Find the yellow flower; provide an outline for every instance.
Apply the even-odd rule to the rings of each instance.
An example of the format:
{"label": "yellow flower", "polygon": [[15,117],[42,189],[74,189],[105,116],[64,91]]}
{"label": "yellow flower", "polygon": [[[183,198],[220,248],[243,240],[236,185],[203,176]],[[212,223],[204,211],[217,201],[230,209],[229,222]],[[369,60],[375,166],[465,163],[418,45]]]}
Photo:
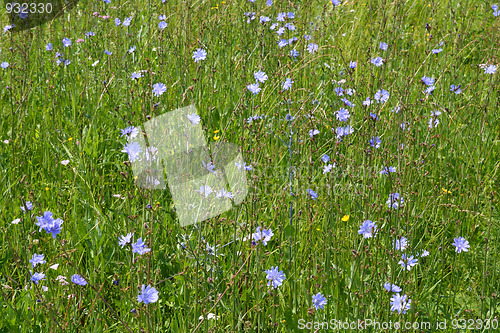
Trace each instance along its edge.
{"label": "yellow flower", "polygon": [[349,215],[344,215],[341,220],[344,222],[348,221],[349,219]]}
{"label": "yellow flower", "polygon": [[215,136],[212,138],[216,141],[220,139],[220,137],[219,136]]}
{"label": "yellow flower", "polygon": [[71,136],[68,140],[68,141],[72,141],[73,139]]}
{"label": "yellow flower", "polygon": [[322,229],[318,228],[315,230],[319,231]]}
{"label": "yellow flower", "polygon": [[212,133],[216,133],[220,132],[220,130],[216,130]]}
{"label": "yellow flower", "polygon": [[442,188],[442,191],[446,193],[447,194],[451,194],[451,191],[445,190],[447,189]]}
{"label": "yellow flower", "polygon": [[46,191],[50,190],[49,189],[49,187],[46,187]]}

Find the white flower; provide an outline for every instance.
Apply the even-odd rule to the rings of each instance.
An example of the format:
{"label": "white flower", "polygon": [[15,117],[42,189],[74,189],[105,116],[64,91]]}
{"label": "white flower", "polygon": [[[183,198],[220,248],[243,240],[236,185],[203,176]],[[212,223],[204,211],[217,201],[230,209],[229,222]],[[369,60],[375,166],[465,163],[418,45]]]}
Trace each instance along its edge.
{"label": "white flower", "polygon": [[15,219],[10,223],[14,224],[18,224],[21,220],[18,218],[16,219]]}
{"label": "white flower", "polygon": [[[215,314],[211,313],[208,314],[206,319],[208,320],[211,319],[217,320],[221,317],[218,316],[215,316]],[[202,314],[199,318],[199,320],[203,320],[204,318],[204,317]]]}
{"label": "white flower", "polygon": [[[66,285],[70,284],[66,281],[66,276],[64,276],[60,275],[56,277],[56,280],[62,285]],[[71,295],[69,295],[68,298],[69,299]]]}
{"label": "white flower", "polygon": [[220,245],[218,245],[210,246],[208,242],[206,245],[206,250],[208,255],[217,257],[220,256],[224,256],[224,254],[218,252],[218,247],[220,247]]}
{"label": "white flower", "polygon": [[210,313],[207,315],[207,319],[213,319],[218,320],[219,318],[219,316],[215,316],[215,314],[211,313]]}
{"label": "white flower", "polygon": [[67,160],[64,160],[60,162],[62,163],[60,164],[64,165],[66,165],[71,161]]}

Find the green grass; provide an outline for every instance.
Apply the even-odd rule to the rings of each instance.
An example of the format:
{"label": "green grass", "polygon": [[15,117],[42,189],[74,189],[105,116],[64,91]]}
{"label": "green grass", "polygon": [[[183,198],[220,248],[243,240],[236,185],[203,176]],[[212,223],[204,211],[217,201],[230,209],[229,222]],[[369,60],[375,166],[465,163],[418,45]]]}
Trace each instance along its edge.
{"label": "green grass", "polygon": [[[491,4],[477,1],[348,1],[335,9],[330,2],[299,1],[276,3],[268,8],[264,1],[138,1],[82,1],[59,18],[31,30],[0,34],[0,61],[11,64],[0,72],[0,140],[0,174],[0,228],[1,332],[284,332],[299,331],[299,319],[306,322],[376,320],[380,322],[431,322],[433,331],[437,331],[435,322],[447,320],[447,332],[457,332],[457,320],[494,320],[500,314],[498,260],[500,159],[499,74],[487,75],[479,64],[499,64],[500,19],[492,15]],[[250,191],[244,202],[226,213],[194,226],[180,227],[169,190],[144,190],[134,184],[134,173],[122,150],[126,140],[120,137],[120,128],[139,126],[150,118],[194,103],[208,140],[236,143],[253,170],[246,173]],[[293,47],[299,52],[298,58],[290,58],[291,45],[279,49],[277,32],[268,28],[279,12],[295,12],[295,31],[286,31],[282,38],[299,37]],[[408,255],[430,251],[409,271],[402,270],[392,241],[401,236],[408,237]],[[390,296],[382,285],[387,281],[399,285],[412,301],[406,315],[391,311]],[[45,210],[64,220],[62,232],[54,239],[34,224]],[[118,247],[118,237],[129,232],[144,239],[152,251],[142,256],[133,256],[130,246]],[[287,277],[278,289],[268,290],[265,270],[277,265]],[[30,259],[34,253],[43,253],[47,262],[34,269],[46,274],[46,281],[32,284]],[[275,235],[267,245],[252,246],[250,236],[258,226],[271,228]],[[152,285],[160,292],[158,302],[145,305],[136,301],[142,284]],[[270,77],[253,96],[245,87],[254,81],[253,73],[261,68]],[[376,238],[365,239],[357,233],[362,221],[373,220],[379,228]],[[343,106],[343,96],[355,104],[347,123],[340,123],[333,113]],[[80,273],[90,283],[86,286],[63,285],[55,278]],[[405,205],[397,210],[387,209],[386,200],[393,191],[401,194]],[[381,88],[391,93],[388,102],[362,106]],[[452,238],[462,236],[470,242],[470,251],[456,254]],[[329,301],[323,310],[313,309],[312,296],[320,291]],[[349,124],[355,132],[337,142],[334,128]],[[322,154],[328,154],[336,165],[329,174],[323,174]],[[422,76],[434,77],[436,89],[427,96]],[[191,56],[198,47],[207,50],[207,58],[196,64]],[[152,85],[162,81],[168,90],[158,98],[152,94]],[[437,128],[427,129],[432,110],[441,111]],[[114,18],[133,17],[130,27],[115,26]],[[355,95],[336,96],[335,87],[356,89]],[[55,64],[55,51],[72,61],[68,66]],[[206,244],[219,245],[219,257],[207,255]],[[380,136],[381,146],[376,150],[367,143],[374,136]],[[387,175],[378,174],[384,166],[394,166],[398,172]],[[27,215],[18,208],[31,200],[34,209]],[[380,68],[369,62],[377,55],[386,60]],[[157,29],[161,13],[167,15],[165,30]],[[292,88],[283,92],[282,83],[288,77],[294,81]],[[256,12],[256,19],[247,24],[244,12]],[[450,84],[461,85],[462,94],[450,93]],[[310,42],[320,45],[315,54],[306,51]],[[143,77],[135,82],[129,75],[143,69]],[[250,124],[244,120],[253,115],[267,116]],[[61,47],[64,36],[72,40],[70,48]],[[258,21],[262,14],[273,19],[264,25]],[[0,26],[8,25],[7,16],[1,11]],[[305,190],[315,190],[319,197],[313,201]],[[198,320],[210,312],[220,319]],[[443,40],[442,53],[430,52]],[[113,17],[107,20],[91,15],[95,12]],[[381,41],[390,44],[386,52],[378,48]],[[494,323],[480,332],[496,332]],[[54,52],[44,50],[47,42],[54,44]],[[308,135],[311,128],[321,132],[313,138]],[[284,120],[288,112],[296,118],[291,122]],[[350,60],[358,62],[355,69],[348,68]],[[138,46],[133,54],[126,53],[132,45]],[[379,116],[376,122],[369,117],[371,111]],[[86,39],[87,30],[97,35]],[[407,131],[399,125],[408,121]]]}

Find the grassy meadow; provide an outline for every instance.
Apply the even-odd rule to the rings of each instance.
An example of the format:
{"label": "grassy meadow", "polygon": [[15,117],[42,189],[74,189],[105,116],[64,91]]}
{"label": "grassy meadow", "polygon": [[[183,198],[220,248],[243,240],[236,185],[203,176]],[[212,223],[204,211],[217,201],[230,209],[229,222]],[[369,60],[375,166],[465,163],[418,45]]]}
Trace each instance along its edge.
{"label": "grassy meadow", "polygon": [[[395,332],[426,332],[499,332],[500,294],[500,76],[500,18],[494,2],[474,0],[272,1],[81,0],[57,18],[27,30],[11,29],[5,3],[0,12],[0,234],[0,332],[319,332],[340,331]],[[142,135],[142,124],[160,115],[194,104],[207,142],[229,142],[241,147],[249,191],[244,201],[221,215],[181,228],[170,191],[138,187],[132,168],[134,156],[130,137]]]}

